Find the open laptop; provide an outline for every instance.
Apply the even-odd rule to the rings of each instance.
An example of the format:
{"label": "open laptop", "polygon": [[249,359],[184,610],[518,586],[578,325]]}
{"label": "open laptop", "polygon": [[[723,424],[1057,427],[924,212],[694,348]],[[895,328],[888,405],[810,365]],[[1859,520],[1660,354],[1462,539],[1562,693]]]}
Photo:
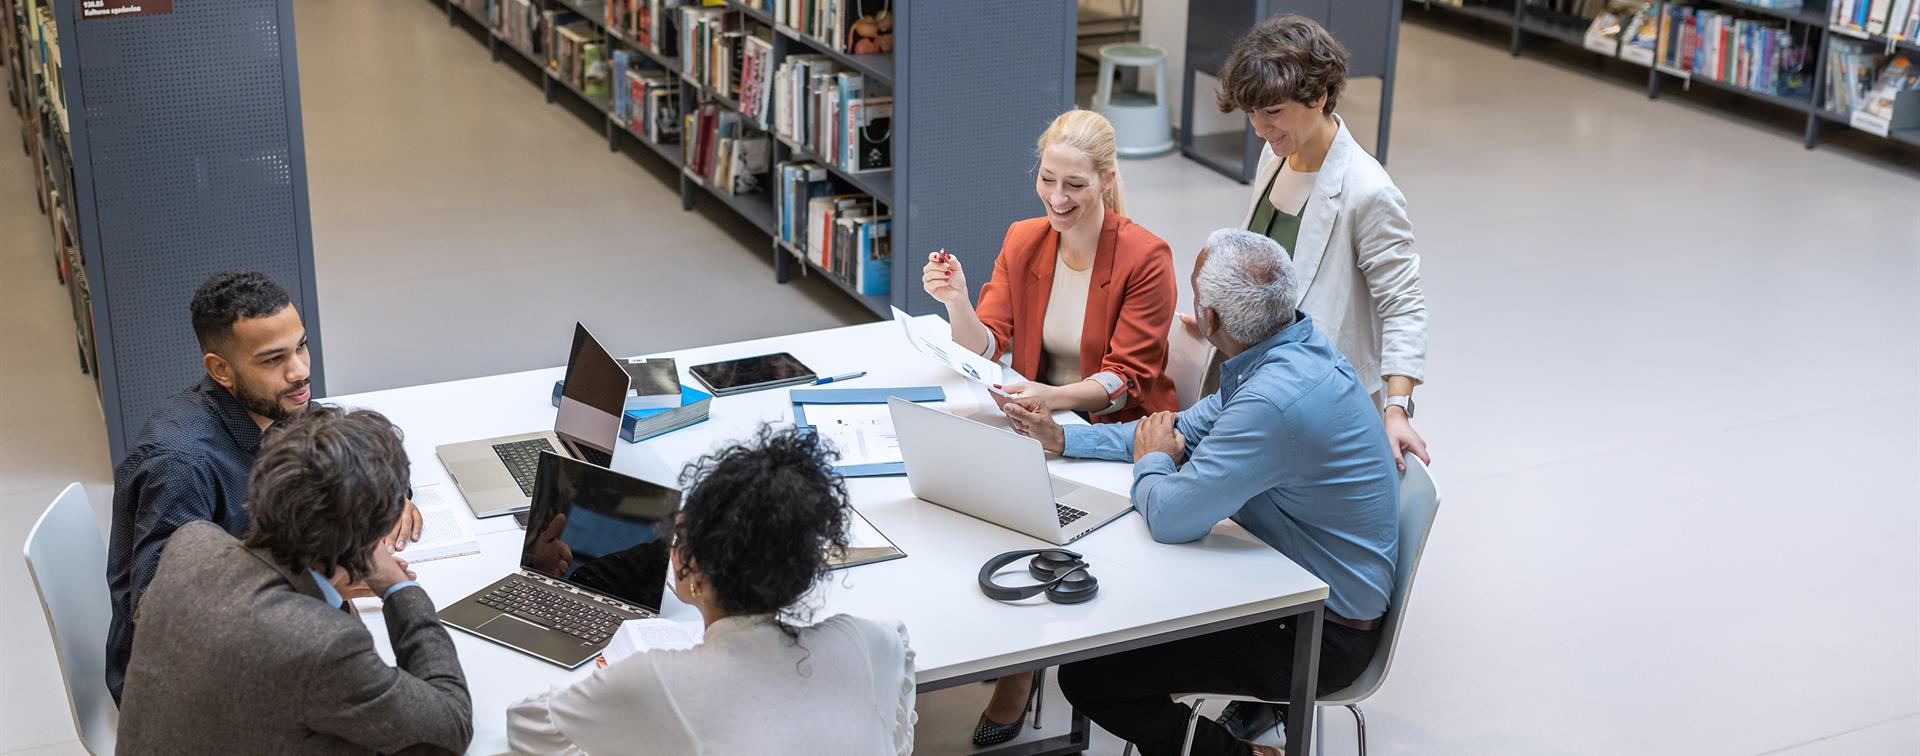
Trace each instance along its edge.
{"label": "open laptop", "polygon": [[476,517],[483,518],[526,511],[531,503],[535,480],[535,466],[541,452],[561,453],[610,468],[630,380],[626,371],[581,324],[576,323],[562,394],[553,430],[436,446],[438,456]]}
{"label": "open laptop", "polygon": [[682,492],[548,451],[540,456],[534,497],[519,570],[439,612],[443,623],[569,669],[576,668],[600,652],[623,621],[657,616],[664,596],[674,522]]}
{"label": "open laptop", "polygon": [[1048,472],[1045,453],[1037,440],[897,398],[889,398],[888,405],[912,492],[919,498],[1058,545],[1067,544],[1132,510],[1129,497],[1059,479]]}

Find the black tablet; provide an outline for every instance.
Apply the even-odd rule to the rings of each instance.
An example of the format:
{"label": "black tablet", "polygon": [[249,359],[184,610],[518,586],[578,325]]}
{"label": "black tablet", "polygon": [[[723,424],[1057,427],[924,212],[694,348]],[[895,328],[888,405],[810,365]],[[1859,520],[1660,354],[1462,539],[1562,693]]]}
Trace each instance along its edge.
{"label": "black tablet", "polygon": [[772,354],[698,365],[691,368],[691,373],[717,397],[783,386],[810,383],[817,379],[817,374],[787,352]]}

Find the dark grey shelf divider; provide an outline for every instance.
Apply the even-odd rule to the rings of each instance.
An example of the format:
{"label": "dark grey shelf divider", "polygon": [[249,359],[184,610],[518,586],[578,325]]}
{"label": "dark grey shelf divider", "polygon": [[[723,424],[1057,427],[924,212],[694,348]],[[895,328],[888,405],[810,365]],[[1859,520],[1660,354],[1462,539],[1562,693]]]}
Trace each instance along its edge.
{"label": "dark grey shelf divider", "polygon": [[54,2],[63,62],[81,270],[88,284],[101,400],[113,465],[119,463],[155,408],[205,375],[186,309],[194,292],[211,274],[228,270],[256,270],[283,286],[303,318],[308,338],[312,395],[327,396],[315,277],[292,0],[198,0],[174,4],[170,12],[83,19],[80,2]]}
{"label": "dark grey shelf divider", "polygon": [[[804,273],[820,274],[880,318],[889,316],[891,306],[922,315],[941,307],[919,287],[919,260],[932,251],[945,248],[976,274],[975,297],[991,270],[1008,223],[1036,214],[1032,195],[1033,141],[1056,115],[1073,107],[1075,12],[1073,3],[1020,0],[892,0],[895,45],[891,53],[854,55],[841,52],[781,24],[746,2],[731,0],[725,5],[769,32],[774,43],[773,66],[790,54],[825,54],[894,96],[891,171],[856,174],[828,166],[838,182],[875,197],[891,218],[892,273],[888,295],[866,295],[778,242],[775,175],[758,192],[738,196],[714,189],[684,166],[680,145],[650,143],[608,113],[603,125],[612,148],[624,137],[637,138],[677,170],[683,206],[689,209],[703,196],[715,199],[767,234],[777,282]],[[678,59],[660,55],[604,25],[604,3],[593,0],[545,0],[549,8],[572,9],[600,28],[609,40],[680,76],[683,111],[709,100],[737,112],[738,102],[685,77]],[[811,151],[771,134],[772,162],[819,159]],[[510,46],[483,18],[451,0],[432,0],[447,5],[450,21],[464,15],[491,35],[490,47]],[[535,55],[513,48],[541,69],[549,88],[562,84]],[[586,98],[605,114],[608,102]]]}

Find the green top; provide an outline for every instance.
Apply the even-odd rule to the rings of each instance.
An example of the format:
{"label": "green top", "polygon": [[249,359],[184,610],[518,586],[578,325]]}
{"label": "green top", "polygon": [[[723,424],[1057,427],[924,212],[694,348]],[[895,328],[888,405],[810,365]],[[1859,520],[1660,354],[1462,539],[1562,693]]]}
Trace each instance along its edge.
{"label": "green top", "polygon": [[1264,234],[1279,244],[1286,252],[1290,259],[1294,257],[1294,249],[1306,207],[1304,202],[1299,215],[1289,214],[1278,209],[1271,200],[1271,192],[1280,172],[1277,168],[1262,192],[1261,200],[1257,203],[1253,218],[1247,230]]}

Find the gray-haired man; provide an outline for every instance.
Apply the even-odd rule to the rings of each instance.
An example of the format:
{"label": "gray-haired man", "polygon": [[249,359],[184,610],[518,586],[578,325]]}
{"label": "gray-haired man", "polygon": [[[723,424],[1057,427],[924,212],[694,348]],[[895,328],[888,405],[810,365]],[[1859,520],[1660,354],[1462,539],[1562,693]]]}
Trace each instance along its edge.
{"label": "gray-haired man", "polygon": [[[1158,542],[1196,541],[1223,519],[1231,519],[1323,580],[1330,586],[1318,684],[1323,694],[1349,684],[1371,659],[1392,588],[1397,538],[1398,474],[1375,406],[1344,357],[1297,308],[1298,286],[1289,256],[1270,238],[1235,228],[1213,232],[1196,263],[1192,282],[1200,330],[1225,356],[1219,391],[1179,414],[1161,413],[1136,422],[1062,428],[1036,407],[1008,406],[1016,430],[1037,438],[1051,453],[1134,462],[1133,502]],[[1285,698],[1289,693],[1294,629],[1286,623],[1265,623],[1063,666],[1059,672],[1060,686],[1072,705],[1109,731],[1138,745],[1144,755],[1179,753],[1189,711],[1169,694],[1203,691]],[[1211,721],[1201,721],[1193,743],[1194,754],[1247,754],[1251,746]]]}

